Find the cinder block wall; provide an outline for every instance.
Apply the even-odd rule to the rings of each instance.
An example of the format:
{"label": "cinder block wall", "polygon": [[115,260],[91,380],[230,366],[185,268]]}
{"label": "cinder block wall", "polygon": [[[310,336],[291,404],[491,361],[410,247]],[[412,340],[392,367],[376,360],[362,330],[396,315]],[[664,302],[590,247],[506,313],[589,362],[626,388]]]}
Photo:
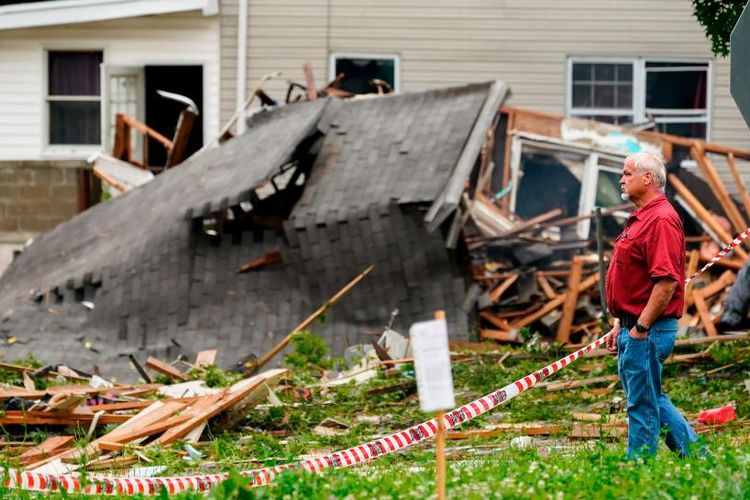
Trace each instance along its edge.
{"label": "cinder block wall", "polygon": [[87,166],[81,161],[58,161],[50,162],[28,161],[0,162],[0,275],[12,260],[13,252],[21,248],[26,240],[51,229],[61,222],[70,218],[78,212],[77,183],[78,168]]}
{"label": "cinder block wall", "polygon": [[0,232],[8,233],[34,234],[46,231],[76,214],[78,210],[77,191],[77,168],[86,166],[83,162],[73,161],[69,162],[0,162]]}

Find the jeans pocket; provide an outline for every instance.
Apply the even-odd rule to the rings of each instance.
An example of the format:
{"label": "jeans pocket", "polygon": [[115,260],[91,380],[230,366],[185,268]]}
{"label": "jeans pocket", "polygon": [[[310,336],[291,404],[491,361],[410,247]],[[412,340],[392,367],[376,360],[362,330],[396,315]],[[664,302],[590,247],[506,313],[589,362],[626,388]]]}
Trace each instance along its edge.
{"label": "jeans pocket", "polygon": [[629,339],[636,342],[640,342],[645,341],[648,339],[648,335],[645,336],[641,338],[642,337],[635,337],[630,334],[630,332],[629,330],[626,334]]}

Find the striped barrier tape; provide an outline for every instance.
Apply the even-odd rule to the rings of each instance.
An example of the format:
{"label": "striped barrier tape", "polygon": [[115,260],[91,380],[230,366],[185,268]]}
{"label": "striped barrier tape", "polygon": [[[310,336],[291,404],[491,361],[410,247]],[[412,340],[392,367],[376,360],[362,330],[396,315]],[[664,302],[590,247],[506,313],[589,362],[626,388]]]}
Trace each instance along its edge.
{"label": "striped barrier tape", "polygon": [[[227,473],[190,476],[131,478],[91,475],[84,482],[80,476],[70,474],[64,475],[45,474],[6,468],[3,483],[7,488],[46,492],[64,491],[71,493],[106,495],[158,494],[163,488],[170,494],[193,490],[203,492],[207,491],[229,477]],[[242,476],[251,479],[251,486],[262,486],[271,483],[276,476],[286,471],[299,470],[318,472],[331,468],[338,469],[360,464],[400,450],[434,437],[438,432],[437,419],[432,419],[402,431],[350,448],[326,455],[291,463],[240,472]],[[450,430],[491,410],[527,390],[594,349],[604,345],[611,332],[595,341],[549,365],[493,392],[443,415],[445,429]],[[728,254],[750,234],[750,227],[727,245],[702,268],[686,280],[685,286]]]}
{"label": "striped barrier tape", "polygon": [[699,276],[717,262],[726,256],[737,246],[750,235],[750,226],[746,230],[741,233],[734,239],[720,250],[706,265],[686,280],[686,285]]}
{"label": "striped barrier tape", "polygon": [[[192,490],[207,491],[228,477],[227,473],[190,476],[139,478],[127,478],[104,476],[89,476],[86,482],[76,475],[58,475],[6,469],[4,483],[6,487],[30,491],[79,493],[101,495],[159,494],[163,487],[169,494]],[[362,463],[398,451],[436,436],[438,428],[436,419],[432,419],[402,431],[347,449],[323,456],[309,458],[302,461],[240,472],[245,477],[250,478],[252,486],[268,485],[279,473],[292,470],[304,470],[310,472],[319,472],[329,468],[342,468]],[[530,388],[592,350],[604,344],[608,334],[594,342],[545,367],[485,396],[446,413],[443,417],[447,431],[491,410]]]}

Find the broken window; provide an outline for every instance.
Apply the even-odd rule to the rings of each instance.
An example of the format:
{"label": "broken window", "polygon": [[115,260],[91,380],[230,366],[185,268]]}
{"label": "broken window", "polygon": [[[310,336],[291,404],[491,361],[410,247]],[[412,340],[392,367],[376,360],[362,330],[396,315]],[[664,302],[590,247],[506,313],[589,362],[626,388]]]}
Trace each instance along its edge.
{"label": "broken window", "polygon": [[97,145],[101,144],[100,111],[101,106],[100,89],[100,67],[103,57],[102,51],[48,51],[48,93],[47,97],[49,122],[49,145]]}
{"label": "broken window", "polygon": [[675,135],[707,139],[709,126],[708,114],[709,78],[710,64],[705,62],[664,61],[639,59],[593,60],[576,58],[569,60],[568,114],[615,124],[637,124],[641,128],[649,128]]}
{"label": "broken window", "polygon": [[[566,145],[519,137],[514,140],[511,166],[516,188],[511,195],[511,210],[520,217],[528,219],[558,208],[562,210],[561,218],[573,217],[590,214],[596,207],[607,208],[621,205],[619,182],[623,158]],[[583,219],[576,224],[564,227],[563,239],[587,238],[593,226],[590,219]],[[605,216],[605,233],[609,234],[612,227],[616,232],[620,222]]]}
{"label": "broken window", "polygon": [[343,73],[345,77],[337,88],[356,94],[380,93],[398,92],[398,56],[378,56],[333,54],[331,58],[332,80],[338,75]]}

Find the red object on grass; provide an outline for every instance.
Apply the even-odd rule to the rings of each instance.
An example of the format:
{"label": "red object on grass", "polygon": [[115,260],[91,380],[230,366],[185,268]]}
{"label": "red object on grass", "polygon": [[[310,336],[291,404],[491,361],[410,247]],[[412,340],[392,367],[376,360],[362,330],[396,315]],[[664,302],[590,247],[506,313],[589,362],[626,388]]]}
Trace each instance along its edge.
{"label": "red object on grass", "polygon": [[730,404],[723,407],[712,409],[702,411],[698,417],[698,421],[703,424],[716,425],[725,423],[736,420],[736,415],[734,407]]}

